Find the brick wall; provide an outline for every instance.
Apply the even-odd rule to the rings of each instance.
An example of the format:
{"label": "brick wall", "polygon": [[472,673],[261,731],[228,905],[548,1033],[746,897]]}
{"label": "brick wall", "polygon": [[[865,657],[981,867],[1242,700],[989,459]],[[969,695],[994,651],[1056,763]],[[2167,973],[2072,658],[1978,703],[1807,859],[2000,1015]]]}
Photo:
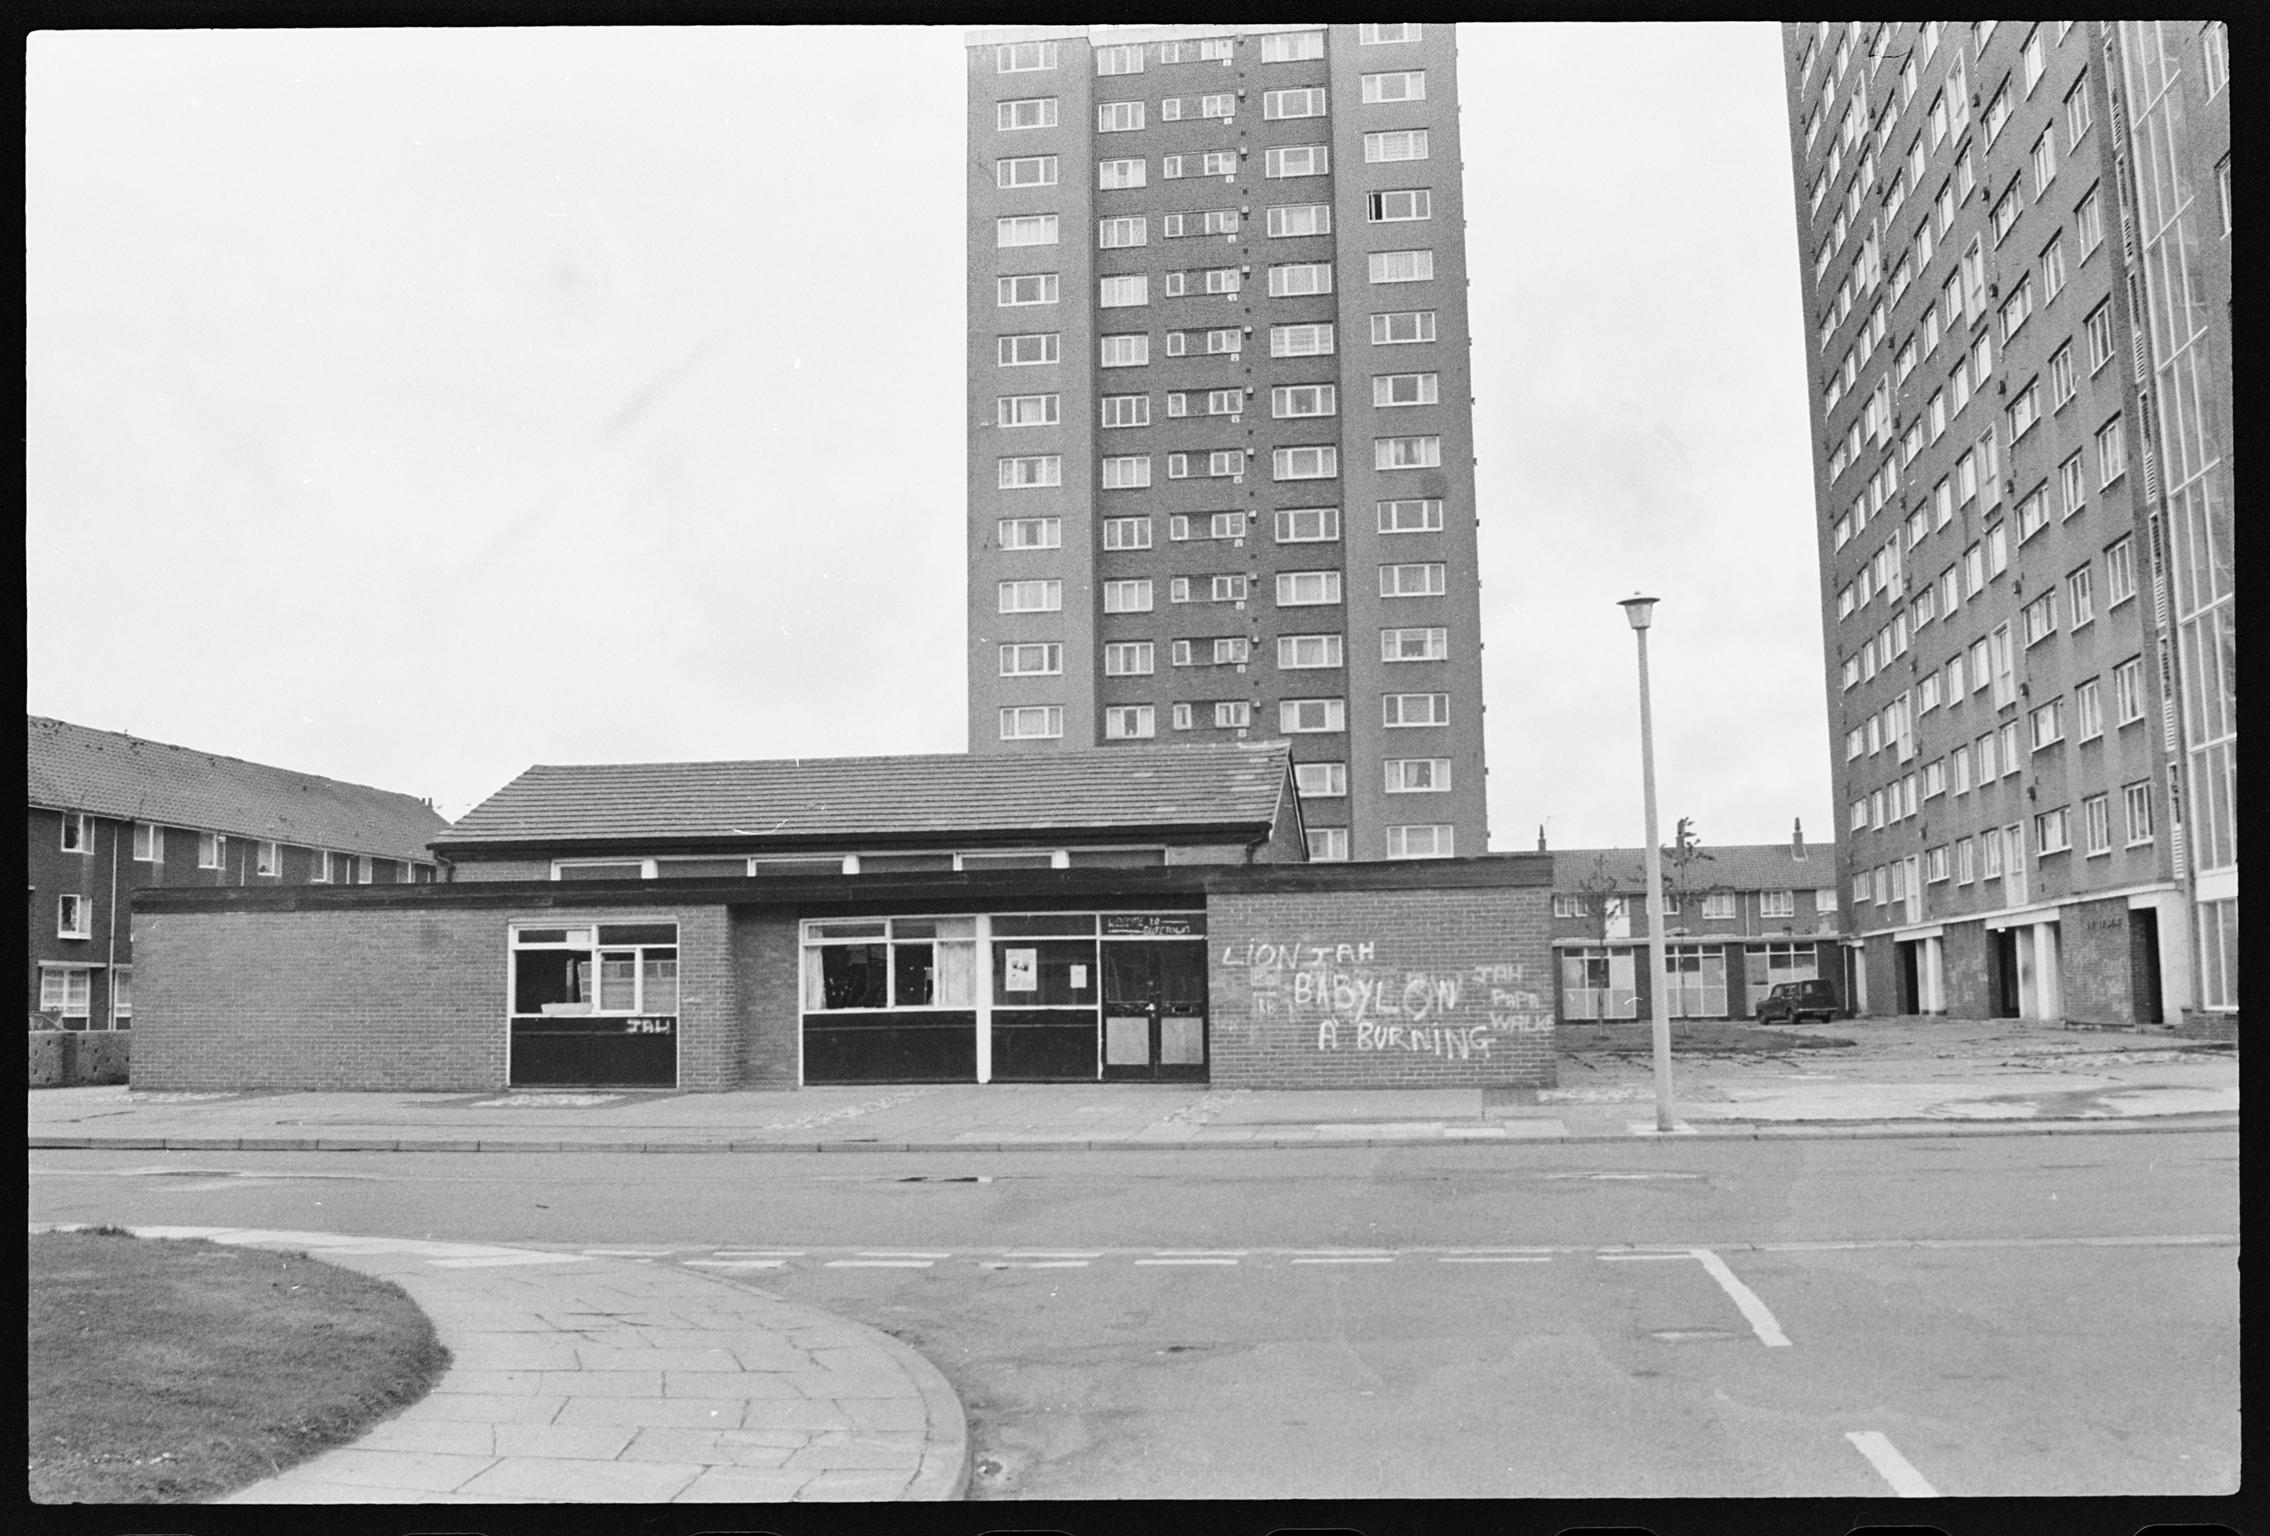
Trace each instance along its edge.
{"label": "brick wall", "polygon": [[1354,1087],[1551,1086],[1555,1081],[1549,889],[1538,887],[1476,889],[1212,893],[1208,899],[1211,1082],[1217,1086],[1265,1088]]}
{"label": "brick wall", "polygon": [[1945,1011],[1949,1018],[1978,1019],[1992,1016],[1993,1006],[1989,952],[1990,937],[1982,922],[1948,923],[1943,928],[1942,952]]}
{"label": "brick wall", "polygon": [[[518,914],[509,910],[432,907],[143,912],[137,915],[137,1009],[131,1083],[144,1090],[276,1088],[318,1091],[482,1091],[507,1085],[508,928]],[[689,1090],[719,1090],[740,1086],[742,987],[722,906],[641,909],[637,920],[675,919],[680,925],[680,1083]]]}
{"label": "brick wall", "polygon": [[2106,900],[2069,902],[2059,910],[2060,983],[2064,1018],[2070,1022],[2092,1024],[2135,1024],[2129,909],[2125,896]]}
{"label": "brick wall", "polygon": [[732,912],[731,939],[732,962],[740,987],[739,1086],[750,1088],[796,1088],[800,1082],[799,926],[794,913],[740,908]]}

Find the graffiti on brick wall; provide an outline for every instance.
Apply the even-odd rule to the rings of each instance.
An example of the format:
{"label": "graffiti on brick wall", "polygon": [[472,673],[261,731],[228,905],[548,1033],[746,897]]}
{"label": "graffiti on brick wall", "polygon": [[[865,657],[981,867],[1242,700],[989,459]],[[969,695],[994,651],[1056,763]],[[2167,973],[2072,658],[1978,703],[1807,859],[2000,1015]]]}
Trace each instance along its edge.
{"label": "graffiti on brick wall", "polygon": [[1399,966],[1372,941],[1327,943],[1247,941],[1223,945],[1216,960],[1221,969],[1245,979],[1251,1024],[1299,1029],[1319,1052],[1402,1052],[1458,1061],[1489,1057],[1495,1041],[1550,1036],[1554,1026],[1548,1001],[1529,986],[1526,968],[1518,964],[1479,964],[1453,968]]}

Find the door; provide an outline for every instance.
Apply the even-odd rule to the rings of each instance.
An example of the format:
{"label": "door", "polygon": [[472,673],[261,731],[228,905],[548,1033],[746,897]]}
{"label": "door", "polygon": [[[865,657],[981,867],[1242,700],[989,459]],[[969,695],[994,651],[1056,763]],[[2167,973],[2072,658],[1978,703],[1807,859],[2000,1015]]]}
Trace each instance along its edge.
{"label": "door", "polygon": [[1905,1016],[1922,1013],[1919,968],[1920,941],[1900,941],[1895,945],[1898,998],[1897,1011]]}
{"label": "door", "polygon": [[2129,928],[2133,1016],[2136,1023],[2157,1025],[2164,1022],[2162,999],[2156,909],[2139,908],[2129,911]]}
{"label": "door", "polygon": [[1207,953],[1205,943],[1175,940],[1107,940],[1103,942],[1102,1075],[1108,1081],[1206,1081],[1207,1074],[1205,985]]}
{"label": "door", "polygon": [[2020,981],[2017,934],[2013,928],[1988,932],[1989,970],[1992,1009],[1991,1017],[2018,1017],[2020,1013]]}

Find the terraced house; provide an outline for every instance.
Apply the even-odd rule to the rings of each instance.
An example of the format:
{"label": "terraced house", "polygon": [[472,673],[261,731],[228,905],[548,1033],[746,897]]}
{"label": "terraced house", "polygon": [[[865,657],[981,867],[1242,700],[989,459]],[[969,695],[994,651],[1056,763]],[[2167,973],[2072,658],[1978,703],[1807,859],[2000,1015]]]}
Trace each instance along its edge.
{"label": "terraced house", "polygon": [[1858,947],[1855,1002],[1864,1010],[2153,1023],[2236,1028],[2237,930],[2228,41],[2221,22],[1821,22],[1785,26],[1785,62],[1816,453],[1817,527],[1846,932]]}
{"label": "terraced house", "polygon": [[1486,837],[1474,461],[1455,29],[1436,23],[1283,26],[1025,27],[971,33],[968,44],[968,665],[971,751],[987,755],[1132,748],[1165,741],[1289,741],[1311,855],[1317,861],[1435,858],[1484,852]]}
{"label": "terraced house", "polygon": [[[30,921],[28,983],[32,1028],[80,1033],[131,1030],[135,1010],[131,897],[136,890],[160,887],[278,888],[288,886],[432,883],[438,869],[427,843],[448,826],[428,803],[416,797],[40,717],[27,717],[28,839]],[[123,1053],[88,1048],[88,1058]]]}

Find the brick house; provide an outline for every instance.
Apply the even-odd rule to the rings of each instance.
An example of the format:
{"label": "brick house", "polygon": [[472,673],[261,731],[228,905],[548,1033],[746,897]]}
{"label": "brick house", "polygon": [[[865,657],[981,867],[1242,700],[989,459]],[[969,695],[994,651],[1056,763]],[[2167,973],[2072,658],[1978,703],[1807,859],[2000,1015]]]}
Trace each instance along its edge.
{"label": "brick house", "polygon": [[134,1017],[134,948],[128,918],[132,894],[138,890],[201,888],[271,889],[296,886],[431,883],[438,872],[427,842],[448,825],[428,804],[412,796],[28,715],[27,726],[29,935],[28,1000],[32,1029],[118,1036],[115,1042],[78,1041],[82,1077],[114,1073]]}
{"label": "brick house", "polygon": [[388,889],[144,890],[135,904],[147,956],[136,1086],[445,1090],[587,1086],[704,1090],[879,1082],[1183,1081],[1245,1086],[1546,1085],[1553,1076],[1547,926],[1549,861],[1528,855],[1311,865],[1287,745],[1270,741],[1068,753],[531,768],[434,841],[445,884]]}
{"label": "brick house", "polygon": [[[1806,846],[1800,825],[1787,844],[1698,847],[1686,857],[1676,847],[1663,851],[1662,868],[1666,890],[1666,964],[1672,979],[1670,1016],[1675,1019],[1750,1018],[1769,988],[1778,982],[1823,977],[1838,981],[1840,995],[1850,996],[1843,977],[1833,848]],[[1553,849],[1552,935],[1560,1022],[1650,1017],[1648,909],[1643,850],[1636,848]]]}

